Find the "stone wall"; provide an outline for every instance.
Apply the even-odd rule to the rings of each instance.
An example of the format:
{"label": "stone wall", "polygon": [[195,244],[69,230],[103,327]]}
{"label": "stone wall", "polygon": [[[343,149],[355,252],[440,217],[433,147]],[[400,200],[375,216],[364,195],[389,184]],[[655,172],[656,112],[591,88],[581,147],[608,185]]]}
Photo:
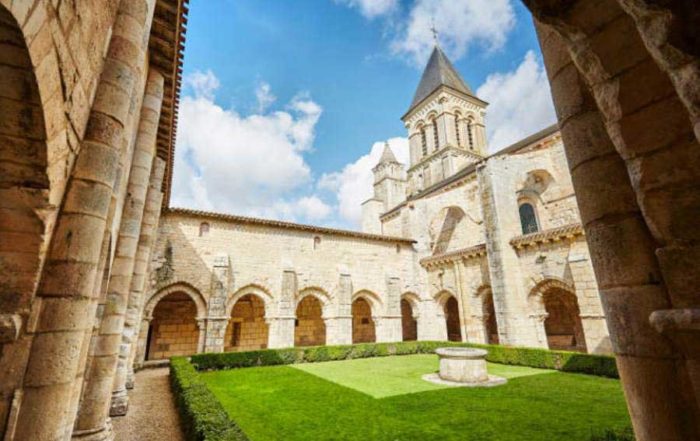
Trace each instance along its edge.
{"label": "stone wall", "polygon": [[152,328],[148,347],[147,360],[153,360],[166,359],[173,356],[186,355],[192,355],[198,351],[199,331],[196,316],[197,311],[195,303],[185,294],[175,293],[167,296],[160,301],[153,312]]}

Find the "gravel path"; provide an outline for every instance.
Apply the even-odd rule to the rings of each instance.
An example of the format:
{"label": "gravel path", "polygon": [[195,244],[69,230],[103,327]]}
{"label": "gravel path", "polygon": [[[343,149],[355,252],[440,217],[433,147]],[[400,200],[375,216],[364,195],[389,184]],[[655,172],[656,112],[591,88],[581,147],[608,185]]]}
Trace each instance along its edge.
{"label": "gravel path", "polygon": [[116,441],[181,441],[185,440],[180,428],[179,418],[169,384],[169,368],[164,368],[142,370],[136,374],[135,388],[129,392],[130,401],[128,413],[123,417],[112,418],[113,428],[116,435]]}

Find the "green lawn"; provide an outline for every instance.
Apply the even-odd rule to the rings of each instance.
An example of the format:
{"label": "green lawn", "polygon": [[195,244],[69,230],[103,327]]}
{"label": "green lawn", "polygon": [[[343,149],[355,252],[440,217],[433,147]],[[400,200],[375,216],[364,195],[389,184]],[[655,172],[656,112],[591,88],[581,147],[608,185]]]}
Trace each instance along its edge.
{"label": "green lawn", "polygon": [[420,376],[437,370],[438,363],[436,355],[411,355],[284,366],[249,368],[202,373],[204,380],[232,417],[253,441],[274,440],[387,440],[468,440],[587,441],[592,433],[609,428],[621,428],[630,424],[619,381],[605,378],[523,367],[489,364],[490,373],[509,378],[507,385],[491,388],[452,388],[424,382]]}

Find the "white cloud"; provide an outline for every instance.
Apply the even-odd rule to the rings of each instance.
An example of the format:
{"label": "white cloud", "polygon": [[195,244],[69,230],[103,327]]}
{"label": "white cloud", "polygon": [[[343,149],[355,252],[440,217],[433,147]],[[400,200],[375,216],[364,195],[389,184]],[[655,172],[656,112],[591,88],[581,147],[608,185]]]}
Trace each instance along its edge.
{"label": "white cloud", "polygon": [[[318,185],[320,189],[334,193],[337,200],[337,207],[340,217],[345,221],[355,227],[359,227],[361,220],[361,203],[373,196],[373,177],[372,168],[376,166],[383,150],[385,141],[373,143],[370,153],[362,156],[355,161],[345,166],[341,171],[324,174],[320,179]],[[398,138],[392,138],[387,141],[392,149],[398,161],[406,165],[409,160],[408,138]]]}
{"label": "white cloud", "polygon": [[476,95],[490,103],[487,110],[486,125],[490,152],[494,152],[522,139],[527,136],[556,122],[556,117],[551,97],[550,88],[544,67],[532,51],[528,51],[520,65],[514,71],[503,73],[496,73],[489,75],[484,83],[476,90]]}
{"label": "white cloud", "polygon": [[[214,102],[214,95],[219,82],[211,70],[204,73],[198,72],[186,78],[186,83],[191,86],[195,95],[185,96],[181,102],[173,188],[173,205],[228,212],[245,215],[271,217],[299,221],[324,219],[332,210],[316,196],[299,196],[300,192],[311,185],[311,171],[301,154],[312,149],[316,126],[323,109],[306,94],[297,95],[283,110],[242,115],[231,109],[225,109]],[[269,106],[272,93],[269,87],[265,93]]]}
{"label": "white cloud", "polygon": [[505,44],[507,35],[515,25],[515,14],[510,0],[416,0],[409,13],[406,22],[399,25],[399,30],[390,47],[395,54],[406,55],[418,66],[423,67],[434,45],[434,38],[431,29],[434,24],[438,32],[441,46],[453,60],[461,58],[472,45],[480,45],[487,50],[497,50]]}
{"label": "white cloud", "polygon": [[213,100],[215,90],[221,85],[218,79],[210,69],[205,72],[197,71],[184,78],[185,85],[190,87],[195,95],[196,96],[200,96],[210,100]]}
{"label": "white cloud", "polygon": [[344,4],[354,8],[357,8],[364,17],[370,19],[391,13],[393,11],[398,7],[398,0],[336,0],[336,2]]}
{"label": "white cloud", "polygon": [[262,113],[268,109],[270,105],[274,103],[276,99],[275,95],[271,93],[271,87],[268,83],[264,82],[260,82],[257,87],[255,91],[255,95],[257,100],[258,106],[258,113]]}

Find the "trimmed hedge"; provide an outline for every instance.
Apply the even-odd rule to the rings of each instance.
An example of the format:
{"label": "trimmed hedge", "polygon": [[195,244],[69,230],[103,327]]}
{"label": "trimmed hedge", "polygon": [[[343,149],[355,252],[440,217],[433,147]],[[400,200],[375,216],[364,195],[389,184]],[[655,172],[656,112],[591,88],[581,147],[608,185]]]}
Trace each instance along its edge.
{"label": "trimmed hedge", "polygon": [[342,360],[394,355],[403,355],[423,353],[433,353],[438,347],[457,346],[475,347],[488,350],[487,360],[495,363],[551,369],[615,378],[619,378],[614,357],[610,356],[595,355],[564,351],[553,351],[544,349],[459,343],[453,342],[421,341],[417,342],[374,343],[340,346],[322,346],[299,348],[277,349],[243,352],[197,354],[190,358],[197,370],[215,370],[274,365]]}
{"label": "trimmed hedge", "polygon": [[184,357],[175,357],[170,359],[170,372],[171,386],[176,398],[176,402],[185,434],[188,441],[248,441],[249,439],[244,433],[229,417],[220,403],[199,376],[193,365]]}

